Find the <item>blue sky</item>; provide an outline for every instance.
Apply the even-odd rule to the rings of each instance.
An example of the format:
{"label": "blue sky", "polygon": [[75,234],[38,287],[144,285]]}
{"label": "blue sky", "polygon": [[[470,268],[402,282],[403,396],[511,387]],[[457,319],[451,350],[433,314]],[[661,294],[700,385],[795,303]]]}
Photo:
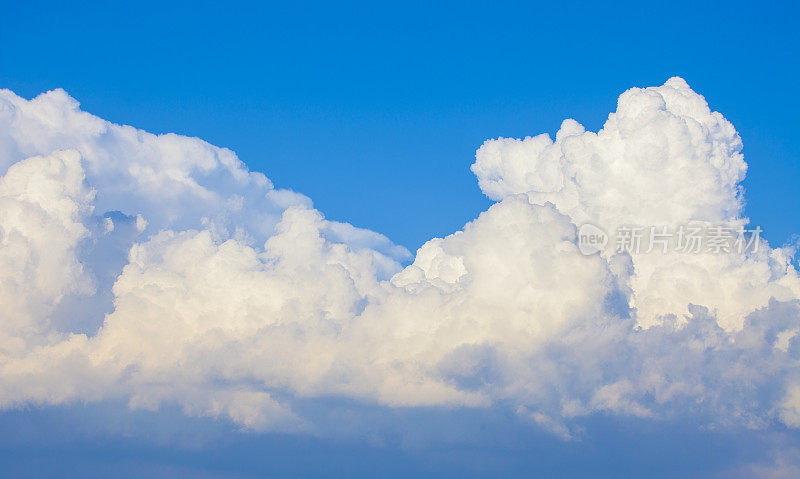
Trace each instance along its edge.
{"label": "blue sky", "polygon": [[314,437],[279,434],[263,435],[230,431],[227,425],[208,420],[181,418],[180,411],[122,413],[125,405],[111,404],[89,407],[85,406],[6,413],[0,420],[3,430],[15,431],[13,436],[0,439],[3,455],[0,462],[6,477],[124,477],[316,477],[483,477],[500,474],[509,477],[649,477],[653,478],[754,477],[737,475],[729,469],[732,456],[741,462],[761,459],[763,452],[796,440],[796,436],[769,436],[756,432],[697,431],[680,423],[656,429],[640,421],[594,418],[583,425],[607,431],[603,438],[589,438],[579,443],[565,443],[497,411],[396,411],[390,415],[377,409],[362,408],[363,420],[384,431],[383,443],[370,442],[359,436]]}
{"label": "blue sky", "polygon": [[[407,2],[393,4],[265,2],[29,2],[0,0],[0,85],[27,99],[61,87],[94,116],[154,133],[179,133],[233,150],[251,170],[262,172],[277,186],[307,195],[326,218],[378,232],[414,252],[428,240],[456,232],[492,205],[469,168],[485,139],[555,133],[567,117],[597,132],[627,88],[662,85],[670,76],[681,76],[736,128],[744,142],[746,213],[774,248],[788,243],[800,230],[800,118],[798,4],[790,2],[537,3]],[[278,388],[267,390],[317,425],[314,434],[245,431],[234,415],[212,420],[207,413],[187,413],[196,404],[171,398],[158,411],[128,410],[129,390],[114,390],[97,403],[80,396],[64,402],[51,398],[0,412],[0,477],[18,477],[27,473],[46,477],[291,477],[299,472],[310,477],[485,477],[490,474],[524,477],[708,477],[746,477],[766,462],[799,467],[798,430],[776,420],[761,429],[729,428],[725,421],[698,427],[699,403],[680,403],[672,420],[659,422],[604,413],[582,416],[569,426],[583,441],[566,442],[520,418],[515,398],[503,397],[486,409],[463,407],[385,407],[358,395],[350,398],[300,383],[307,396]],[[76,322],[96,326],[118,304],[104,282],[90,304],[71,298],[60,317],[92,310],[94,317]],[[798,321],[797,296],[788,296],[783,303],[763,301],[745,312],[759,311],[790,331]],[[735,361],[737,357],[702,357],[679,372],[717,379],[704,365]],[[496,373],[494,349],[476,351],[480,381]],[[122,211],[115,235],[133,231],[137,210]],[[632,346],[611,355],[622,363],[638,361]],[[788,388],[753,392],[753,398],[774,400]],[[798,360],[800,343],[790,335],[784,352]],[[697,334],[721,335],[700,319]],[[691,312],[693,319],[717,313],[712,306]],[[591,379],[570,375],[564,389]],[[116,254],[116,242],[100,253]],[[778,366],[764,376],[785,374]],[[765,326],[765,336],[781,334]],[[649,392],[643,402],[657,403]]]}
{"label": "blue sky", "polygon": [[138,2],[123,6],[108,2],[5,2],[0,32],[0,84],[27,98],[60,86],[81,102],[83,109],[106,119],[155,132],[174,132],[198,137],[235,151],[251,169],[265,172],[277,185],[308,194],[327,217],[379,231],[412,250],[428,239],[454,232],[488,205],[468,167],[484,139],[554,133],[564,118],[574,118],[592,131],[601,127],[620,93],[633,86],[659,85],[675,74],[683,77],[738,128],[747,162],[747,213],[776,247],[800,230],[800,218],[784,213],[800,209],[797,185],[800,174],[798,63],[797,5],[786,1],[768,7],[750,2],[578,3],[494,3],[452,2],[382,4],[356,3]]}

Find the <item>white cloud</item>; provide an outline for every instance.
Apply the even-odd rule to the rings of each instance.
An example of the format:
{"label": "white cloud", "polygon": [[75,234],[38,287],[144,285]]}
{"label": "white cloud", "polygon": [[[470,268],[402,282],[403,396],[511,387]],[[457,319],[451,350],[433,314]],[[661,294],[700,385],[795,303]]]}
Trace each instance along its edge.
{"label": "white cloud", "polygon": [[588,221],[601,225],[746,224],[740,185],[746,169],[736,129],[681,80],[675,77],[661,87],[625,91],[603,129],[594,134],[568,119],[555,137],[489,140],[479,149],[473,169],[484,192],[498,202],[455,234],[426,242],[405,269],[398,264],[409,254],[380,234],[325,220],[304,195],[274,188],[264,175],[248,171],[233,153],[193,138],[149,133],[108,123],[84,112],[61,90],[27,101],[7,91],[0,92],[0,252],[0,344],[0,407],[125,398],[133,408],[156,408],[163,403],[178,404],[190,415],[224,417],[252,429],[309,430],[314,426],[291,408],[295,398],[338,396],[392,406],[505,406],[563,438],[574,438],[570,420],[595,413],[657,418],[688,414],[705,423],[761,428],[778,421],[798,427],[800,284],[789,249],[771,249],[765,242],[758,253],[677,255],[673,253],[580,255],[576,246],[577,226]]}
{"label": "white cloud", "polygon": [[47,321],[59,301],[66,295],[72,293],[92,293],[93,285],[77,256],[77,243],[90,234],[83,222],[91,211],[94,194],[85,184],[78,154],[73,152],[56,152],[46,157],[32,157],[12,165],[0,180],[0,283],[0,300],[4,306],[0,320],[0,351],[19,352],[47,341]]}
{"label": "white cloud", "polygon": [[[741,153],[742,143],[733,126],[718,113],[710,110],[703,97],[693,92],[682,78],[672,78],[662,86],[643,89],[633,88],[620,96],[617,109],[598,133],[588,132],[574,120],[565,120],[554,141],[546,134],[531,138],[488,140],[478,151],[472,169],[478,177],[481,188],[491,199],[500,200],[510,195],[525,193],[534,204],[552,203],[577,224],[591,222],[612,231],[622,225],[677,227],[691,223],[744,225],[748,220],[743,217],[743,199],[740,185],[747,168]],[[655,324],[662,315],[674,314],[680,317],[688,313],[688,304],[701,304],[714,309],[723,325],[729,328],[740,328],[747,313],[767,305],[770,297],[788,301],[800,296],[800,285],[789,258],[781,250],[769,251],[750,257],[716,255],[639,255],[635,260],[632,303],[637,309],[639,322],[645,325]]]}

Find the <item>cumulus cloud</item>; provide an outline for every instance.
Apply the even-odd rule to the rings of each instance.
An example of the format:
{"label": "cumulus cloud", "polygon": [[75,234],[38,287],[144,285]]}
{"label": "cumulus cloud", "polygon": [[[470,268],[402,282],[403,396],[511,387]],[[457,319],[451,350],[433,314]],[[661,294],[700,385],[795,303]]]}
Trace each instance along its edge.
{"label": "cumulus cloud", "polygon": [[588,132],[574,120],[565,120],[556,136],[488,140],[478,151],[472,168],[484,193],[497,202],[455,234],[426,242],[404,268],[409,253],[380,234],[324,219],[304,195],[275,188],[263,174],[249,171],[233,153],[194,138],[153,134],[109,123],[80,110],[78,103],[60,89],[27,101],[8,91],[0,92],[0,295],[0,407],[123,399],[133,408],[153,409],[175,403],[191,416],[224,417],[253,430],[310,431],[315,425],[292,407],[295,400],[336,396],[394,407],[437,406],[504,407],[565,440],[579,439],[573,420],[595,414],[667,419],[688,414],[700,425],[763,428],[800,426],[800,286],[791,248],[772,248],[761,239],[758,248],[724,253],[620,252],[609,249],[587,257],[577,250],[578,228],[587,221],[609,230],[620,225],[748,225],[741,186],[746,170],[737,130],[681,79],[673,77],[662,86],[626,91],[600,132]]}

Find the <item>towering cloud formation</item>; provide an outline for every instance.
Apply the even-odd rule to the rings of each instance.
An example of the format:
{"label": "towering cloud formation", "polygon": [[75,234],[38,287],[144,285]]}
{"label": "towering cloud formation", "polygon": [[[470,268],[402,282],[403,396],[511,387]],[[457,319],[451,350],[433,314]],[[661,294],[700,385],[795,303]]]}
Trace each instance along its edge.
{"label": "towering cloud formation", "polygon": [[132,407],[155,408],[164,403],[180,404],[189,415],[225,417],[253,429],[307,430],[315,425],[292,408],[297,398],[340,396],[391,406],[451,405],[508,407],[564,439],[575,437],[570,419],[598,413],[664,418],[687,414],[699,423],[768,428],[774,421],[800,428],[800,284],[790,248],[772,249],[763,241],[743,252],[605,251],[584,257],[576,247],[578,227],[588,221],[607,231],[621,226],[746,225],[740,183],[746,171],[737,131],[681,79],[673,78],[661,87],[625,91],[603,128],[596,134],[567,119],[556,136],[490,140],[479,149],[473,169],[485,194],[498,202],[455,234],[426,242],[405,269],[408,252],[377,233],[325,220],[305,196],[274,188],[264,175],[248,171],[233,153],[193,138],[149,133],[108,123],[85,112],[64,91],[53,91],[27,101],[7,91],[0,92],[0,298],[0,407],[125,398]]}

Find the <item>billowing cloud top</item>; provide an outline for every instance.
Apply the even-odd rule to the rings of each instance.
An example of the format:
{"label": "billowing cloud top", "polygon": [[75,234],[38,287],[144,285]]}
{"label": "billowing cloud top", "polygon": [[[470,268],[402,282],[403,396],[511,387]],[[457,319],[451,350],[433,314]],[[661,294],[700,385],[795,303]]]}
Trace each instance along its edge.
{"label": "billowing cloud top", "polygon": [[314,424],[292,405],[300,399],[337,396],[391,406],[449,405],[508,408],[566,440],[577,436],[571,420],[597,413],[662,418],[690,415],[699,424],[765,428],[777,423],[800,428],[800,286],[791,248],[774,248],[751,234],[750,249],[677,253],[673,239],[650,251],[605,249],[594,255],[580,254],[578,228],[588,222],[604,233],[619,227],[746,227],[741,186],[746,171],[737,130],[678,77],[660,87],[627,90],[600,132],[588,132],[574,120],[565,120],[556,136],[489,140],[478,150],[473,169],[484,193],[497,202],[457,233],[425,243],[407,267],[408,252],[379,234],[323,219],[304,195],[274,188],[265,175],[249,171],[232,152],[194,138],[153,134],[107,122],[84,112],[64,91],[54,90],[29,101],[0,90],[0,318],[0,407],[123,399],[136,409],[178,403],[188,415],[223,417],[255,430],[313,430]]}

